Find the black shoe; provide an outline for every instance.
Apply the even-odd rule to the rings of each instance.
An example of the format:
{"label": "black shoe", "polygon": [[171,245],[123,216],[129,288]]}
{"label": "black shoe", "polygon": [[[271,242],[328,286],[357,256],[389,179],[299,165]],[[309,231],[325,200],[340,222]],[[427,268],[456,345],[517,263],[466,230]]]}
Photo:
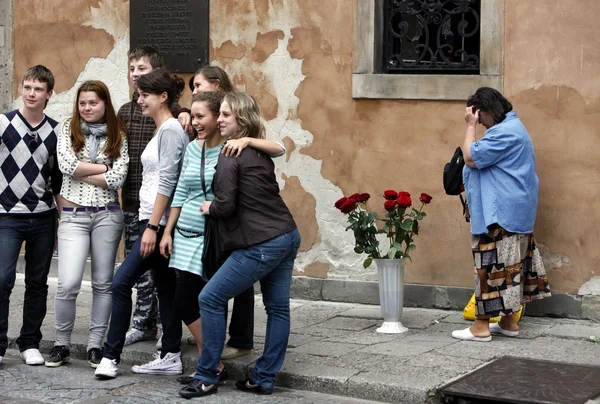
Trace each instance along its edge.
{"label": "black shoe", "polygon": [[218,384],[208,385],[204,382],[198,379],[194,379],[186,386],[179,391],[179,395],[184,398],[188,399],[196,397],[200,397],[212,394],[217,393],[218,389]]}
{"label": "black shoe", "polygon": [[[194,377],[192,376],[181,376],[176,379],[177,382],[181,384],[186,385],[190,384],[194,379]],[[228,373],[226,368],[224,368],[219,372],[217,374],[219,377],[219,383],[228,379]]]}
{"label": "black shoe", "polygon": [[93,368],[97,368],[103,356],[103,351],[99,348],[93,348],[87,351],[88,358],[88,362],[91,366]]}
{"label": "black shoe", "polygon": [[51,351],[48,360],[45,361],[45,367],[57,367],[62,365],[70,360],[70,349],[63,345],[58,346],[54,346]]}
{"label": "black shoe", "polygon": [[247,392],[251,392],[255,393],[259,395],[271,395],[273,391],[272,387],[271,389],[265,388],[257,384],[255,384],[249,379],[244,380],[236,382],[235,385],[237,389]]}

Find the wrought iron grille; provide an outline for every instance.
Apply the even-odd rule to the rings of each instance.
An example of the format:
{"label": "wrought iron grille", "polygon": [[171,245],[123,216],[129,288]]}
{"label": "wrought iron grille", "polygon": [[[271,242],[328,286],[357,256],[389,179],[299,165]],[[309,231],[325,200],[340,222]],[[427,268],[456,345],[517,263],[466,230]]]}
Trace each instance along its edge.
{"label": "wrought iron grille", "polygon": [[391,73],[446,74],[479,74],[480,62],[480,12],[481,0],[384,0],[384,72]]}

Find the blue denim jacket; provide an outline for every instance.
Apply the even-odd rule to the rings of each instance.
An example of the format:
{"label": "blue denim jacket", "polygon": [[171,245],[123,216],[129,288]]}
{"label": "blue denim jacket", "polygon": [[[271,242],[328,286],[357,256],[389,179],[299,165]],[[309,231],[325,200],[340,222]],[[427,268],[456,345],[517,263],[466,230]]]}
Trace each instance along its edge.
{"label": "blue denim jacket", "polygon": [[470,149],[473,161],[478,168],[464,167],[463,176],[471,218],[471,232],[475,235],[488,233],[487,226],[497,223],[509,232],[525,234],[533,233],[538,201],[539,181],[536,172],[536,162],[534,148],[528,133],[515,111],[510,111],[502,122],[493,126],[486,131],[483,138],[472,144]]}

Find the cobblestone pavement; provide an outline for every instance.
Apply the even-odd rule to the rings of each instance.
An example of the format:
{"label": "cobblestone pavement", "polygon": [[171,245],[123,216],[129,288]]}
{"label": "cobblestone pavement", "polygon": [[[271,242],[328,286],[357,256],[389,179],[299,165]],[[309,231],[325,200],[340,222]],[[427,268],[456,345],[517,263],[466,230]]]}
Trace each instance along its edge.
{"label": "cobblestone pavement", "polygon": [[136,404],[167,403],[235,403],[246,402],[272,404],[342,403],[355,404],[365,404],[371,402],[361,400],[306,391],[276,388],[272,396],[260,396],[236,390],[232,381],[227,381],[221,385],[217,394],[200,399],[186,400],[176,395],[181,386],[176,381],[176,376],[155,376],[134,374],[125,366],[121,366],[123,374],[113,380],[100,380],[95,378],[93,372],[86,361],[74,360],[58,368],[47,368],[43,366],[27,366],[20,360],[17,350],[9,350],[0,367],[0,403],[12,404],[54,403],[59,404],[76,403],[97,404],[120,403]]}

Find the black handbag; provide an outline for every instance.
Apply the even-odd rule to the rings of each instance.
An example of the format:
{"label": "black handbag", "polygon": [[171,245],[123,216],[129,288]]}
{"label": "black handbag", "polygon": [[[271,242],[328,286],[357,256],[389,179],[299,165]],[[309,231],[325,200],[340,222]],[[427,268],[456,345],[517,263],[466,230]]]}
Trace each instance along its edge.
{"label": "black handbag", "polygon": [[[205,279],[210,279],[225,261],[228,256],[225,252],[223,246],[222,241],[219,235],[218,220],[210,217],[210,215],[206,215],[205,217],[204,240],[202,258],[203,272]],[[207,193],[205,179],[205,143],[202,147],[201,164],[201,179],[204,195],[206,201]]]}
{"label": "black handbag", "polygon": [[463,169],[465,165],[464,158],[461,147],[457,147],[450,161],[445,164],[443,174],[443,184],[446,194],[451,195],[459,195],[461,203],[463,207],[463,214],[467,222],[470,222],[470,217],[467,203],[462,196],[462,192],[464,191],[463,176]]}

